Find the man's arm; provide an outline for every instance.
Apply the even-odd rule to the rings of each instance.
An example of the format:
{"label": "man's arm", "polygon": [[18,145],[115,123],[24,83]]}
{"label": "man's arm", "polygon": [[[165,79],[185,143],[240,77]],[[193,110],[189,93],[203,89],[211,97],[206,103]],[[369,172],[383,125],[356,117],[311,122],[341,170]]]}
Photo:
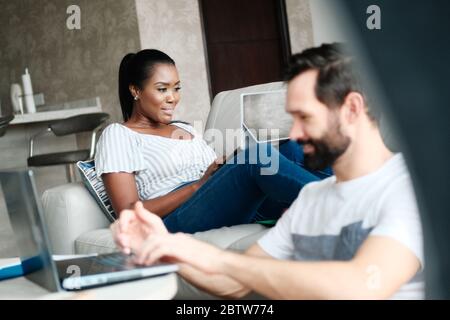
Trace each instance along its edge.
{"label": "man's arm", "polygon": [[[275,259],[256,257],[221,250],[184,234],[167,234],[148,238],[138,256],[138,263],[152,264],[161,258],[166,258],[173,262],[184,263],[207,274],[225,276],[239,283],[225,292],[232,296],[239,296],[250,291],[254,291],[269,298],[278,299],[386,299],[393,295],[399,288],[413,277],[420,268],[420,263],[417,257],[405,246],[392,238],[381,236],[371,236],[365,241],[352,260],[341,262],[337,261],[319,262],[280,261]],[[196,279],[190,279],[201,287],[200,274],[190,274]]]}
{"label": "man's arm", "polygon": [[[420,260],[407,246],[389,236],[375,235],[369,236],[350,261],[309,262],[289,261],[278,261],[269,257],[258,245],[254,245],[245,255],[225,251],[181,233],[173,234],[168,233],[159,217],[151,214],[138,202],[134,211],[139,220],[152,232],[143,232],[148,236],[137,249],[135,259],[136,263],[150,265],[161,259],[176,263],[185,264],[199,272],[195,273],[192,269],[184,268],[184,276],[196,285],[210,291],[233,296],[240,296],[250,291],[254,291],[270,298],[305,299],[348,299],[352,298],[365,299],[388,298],[415,275],[420,267]],[[210,279],[219,279],[215,288]],[[122,230],[120,239],[124,237],[126,230]],[[219,292],[220,283],[224,286]],[[202,282],[202,276],[206,279]]]}
{"label": "man's arm", "polygon": [[219,270],[244,286],[273,299],[386,299],[393,295],[402,285],[410,280],[420,268],[420,263],[416,256],[406,247],[399,242],[387,237],[371,236],[365,241],[352,260],[344,262],[309,262],[279,261],[272,259],[263,259],[229,253],[224,254],[220,264]]}
{"label": "man's arm", "polygon": [[[188,264],[184,263],[180,265],[179,275],[183,277],[187,281],[196,287],[213,295],[225,298],[239,298],[243,297],[251,292],[251,290],[229,276],[222,274],[208,274]],[[245,254],[251,257],[270,258],[256,243],[245,252]]]}

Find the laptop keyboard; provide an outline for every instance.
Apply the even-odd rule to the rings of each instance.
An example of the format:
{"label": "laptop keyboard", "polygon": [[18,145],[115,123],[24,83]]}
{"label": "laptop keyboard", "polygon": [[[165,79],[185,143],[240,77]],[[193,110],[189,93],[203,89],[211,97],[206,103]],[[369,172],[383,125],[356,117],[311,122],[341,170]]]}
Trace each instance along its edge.
{"label": "laptop keyboard", "polygon": [[115,254],[99,255],[101,256],[92,257],[93,261],[94,261],[101,264],[106,266],[117,267],[124,267],[128,265],[133,265],[131,258],[132,257],[121,253],[113,253]]}

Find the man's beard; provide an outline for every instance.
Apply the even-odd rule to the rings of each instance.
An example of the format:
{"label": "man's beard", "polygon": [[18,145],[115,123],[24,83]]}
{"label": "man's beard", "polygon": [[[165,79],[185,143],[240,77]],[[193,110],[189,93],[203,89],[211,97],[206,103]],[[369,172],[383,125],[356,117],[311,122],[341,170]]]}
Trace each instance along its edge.
{"label": "man's beard", "polygon": [[304,164],[307,169],[312,170],[322,170],[332,165],[347,149],[351,141],[349,137],[342,134],[338,124],[333,124],[334,130],[327,132],[323,138],[319,139],[311,139],[301,142],[304,144],[311,144],[314,148],[313,152],[304,155]]}

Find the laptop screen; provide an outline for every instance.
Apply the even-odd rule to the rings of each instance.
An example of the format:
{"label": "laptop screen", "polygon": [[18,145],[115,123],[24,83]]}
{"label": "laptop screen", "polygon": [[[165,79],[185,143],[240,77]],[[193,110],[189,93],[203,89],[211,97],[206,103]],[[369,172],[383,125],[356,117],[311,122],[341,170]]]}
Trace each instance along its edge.
{"label": "laptop screen", "polygon": [[31,170],[20,170],[16,171],[8,171],[0,172],[0,180],[11,224],[18,247],[23,270],[26,277],[51,291],[57,291],[59,287],[59,283],[56,275],[52,270],[57,270],[51,258],[48,239],[47,240],[41,209],[37,200],[36,191],[33,178],[33,174]]}
{"label": "laptop screen", "polygon": [[241,95],[241,107],[242,123],[243,127],[256,142],[265,142],[283,140],[289,138],[289,133],[292,123],[292,117],[285,111],[286,97],[286,90],[278,90],[274,91],[259,92],[249,93],[245,93]]}

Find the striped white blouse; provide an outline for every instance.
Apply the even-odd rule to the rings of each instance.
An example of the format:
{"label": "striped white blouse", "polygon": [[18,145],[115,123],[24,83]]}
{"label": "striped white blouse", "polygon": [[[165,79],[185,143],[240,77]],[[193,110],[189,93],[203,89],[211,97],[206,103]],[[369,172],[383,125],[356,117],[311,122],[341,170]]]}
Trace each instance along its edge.
{"label": "striped white blouse", "polygon": [[216,158],[216,154],[197,133],[192,126],[181,123],[172,123],[176,126],[187,131],[194,136],[192,140],[182,140],[163,137],[155,135],[138,133],[117,122],[106,127],[98,141],[95,162],[96,172],[98,177],[105,173],[118,172],[125,172],[134,173],[139,197],[142,201],[165,195],[185,183],[200,179],[207,168]]}

